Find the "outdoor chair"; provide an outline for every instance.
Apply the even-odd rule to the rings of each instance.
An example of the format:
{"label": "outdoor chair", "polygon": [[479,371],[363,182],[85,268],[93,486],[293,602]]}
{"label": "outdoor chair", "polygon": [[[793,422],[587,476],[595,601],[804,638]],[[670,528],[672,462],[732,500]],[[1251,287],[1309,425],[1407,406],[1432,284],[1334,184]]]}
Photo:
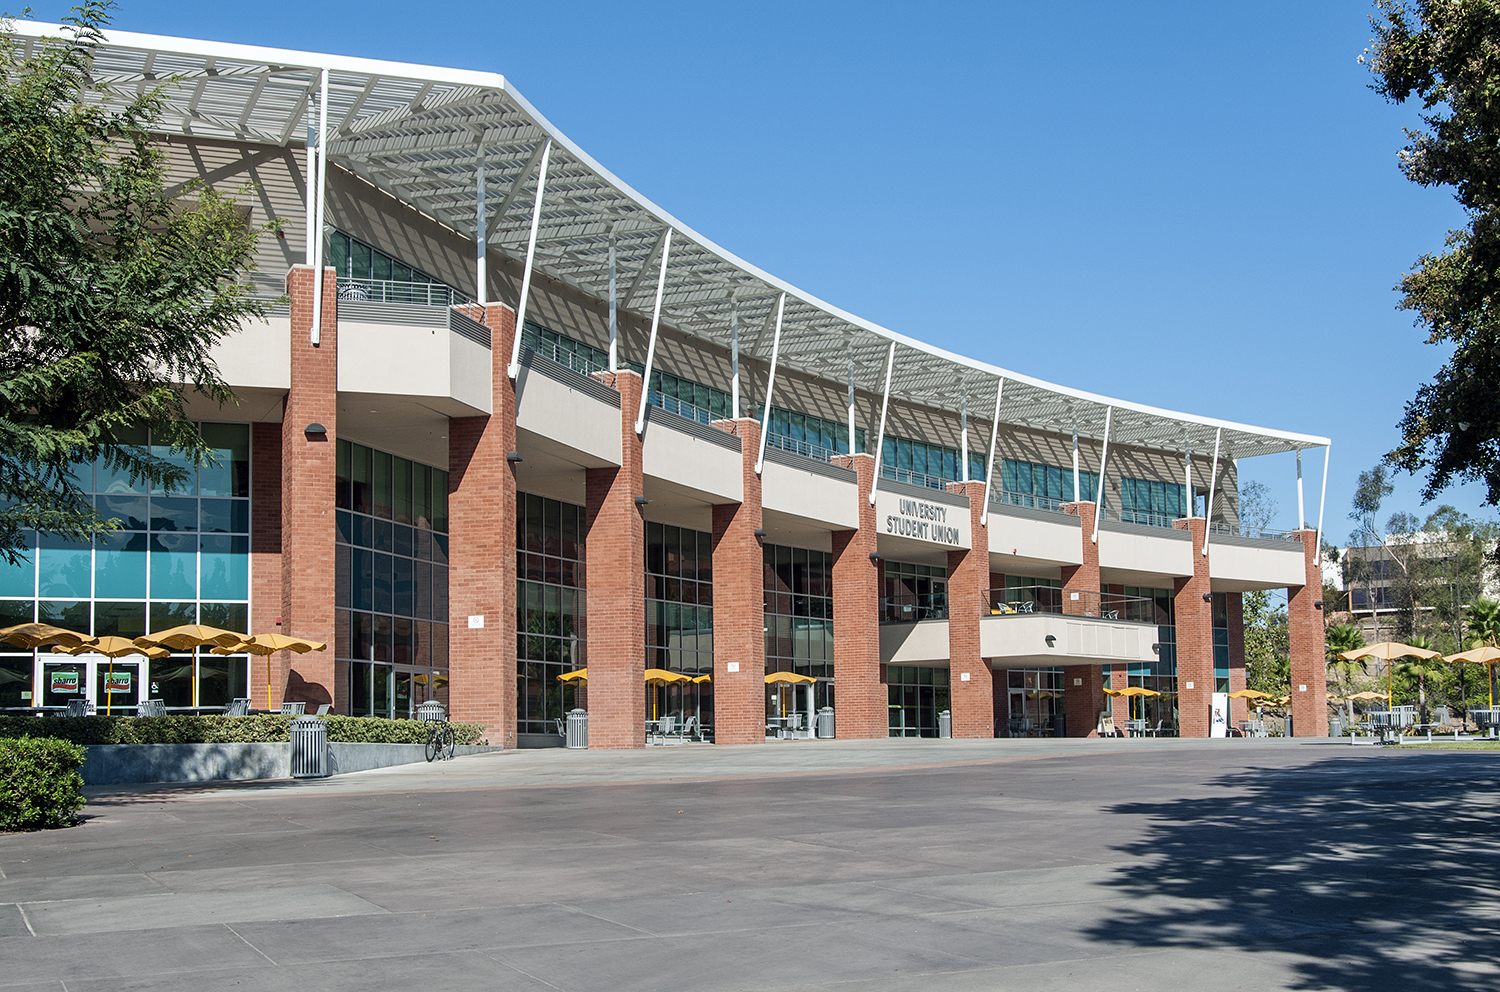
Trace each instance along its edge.
{"label": "outdoor chair", "polygon": [[300,716],[305,714],[306,702],[283,702],[280,711],[281,715],[287,715]]}
{"label": "outdoor chair", "polygon": [[234,698],[230,703],[225,706],[224,712],[226,716],[248,716],[249,712],[250,698]]}
{"label": "outdoor chair", "polygon": [[685,741],[696,736],[697,732],[697,716],[691,716],[686,719],[678,730],[677,735],[681,740]]}
{"label": "outdoor chair", "polygon": [[138,704],[137,709],[137,715],[140,717],[156,717],[166,715],[165,701],[162,699],[148,699]]}
{"label": "outdoor chair", "polygon": [[329,714],[331,710],[331,704],[325,703],[318,706],[316,713],[317,716],[325,716]]}
{"label": "outdoor chair", "polygon": [[66,706],[66,715],[70,717],[94,716],[95,708],[94,704],[86,700],[80,699],[68,700]]}
{"label": "outdoor chair", "polygon": [[557,735],[566,739],[566,735],[565,720],[560,718],[554,720]]}

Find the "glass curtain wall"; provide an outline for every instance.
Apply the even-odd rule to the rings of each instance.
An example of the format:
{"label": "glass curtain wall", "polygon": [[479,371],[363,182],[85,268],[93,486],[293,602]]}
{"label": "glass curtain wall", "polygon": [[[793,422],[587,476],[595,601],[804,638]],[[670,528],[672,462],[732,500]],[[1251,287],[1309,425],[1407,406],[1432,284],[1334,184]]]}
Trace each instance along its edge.
{"label": "glass curtain wall", "polygon": [[895,623],[947,618],[946,567],[887,561],[884,564],[884,591],[880,615],[882,623]]}
{"label": "glass curtain wall", "polygon": [[[834,668],[832,556],[827,552],[767,544],[763,548],[763,581],[766,640],[765,653],[766,673],[791,672],[820,679],[814,691],[814,707],[834,706]],[[789,694],[794,690],[767,688],[768,715],[779,715],[784,704],[789,710],[801,708],[801,703]]]}
{"label": "glass curtain wall", "polygon": [[[646,525],[646,592],[645,611],[646,667],[684,673],[696,678],[713,675],[713,578],[711,533],[648,521]],[[713,726],[713,694],[711,681],[646,686],[643,719],[655,719],[674,714],[682,721],[695,717],[698,727],[705,730]]]}
{"label": "glass curtain wall", "polygon": [[888,687],[888,737],[938,737],[938,713],[950,709],[949,669],[924,666],[894,666],[883,666]]}
{"label": "glass curtain wall", "polygon": [[1161,694],[1155,697],[1132,697],[1129,701],[1129,719],[1145,720],[1148,727],[1154,730],[1160,725],[1159,735],[1175,735],[1179,724],[1179,707],[1175,629],[1174,598],[1171,590],[1153,587],[1124,587],[1127,595],[1144,597],[1152,601],[1158,621],[1158,653],[1156,662],[1128,666],[1127,684],[1155,690]]}
{"label": "glass curtain wall", "polygon": [[471,297],[412,267],[388,254],[342,232],[334,231],[328,236],[328,264],[336,268],[340,282],[339,291],[340,299],[436,305],[447,305],[470,302]]}
{"label": "glass curtain wall", "polygon": [[1011,737],[1060,737],[1065,735],[1065,694],[1064,669],[1060,667],[1041,669],[1010,669],[1006,675],[1008,708],[1007,735]]}
{"label": "glass curtain wall", "polygon": [[425,699],[448,700],[448,472],[341,439],[337,443],[335,637],[336,660],[348,662],[352,715],[408,718]]}
{"label": "glass curtain wall", "polygon": [[[961,480],[959,472],[961,455],[959,449],[907,439],[887,436],[882,444],[881,473],[883,477],[941,490],[946,482]],[[984,452],[971,452],[969,458],[969,480],[982,482],[986,477]]]}
{"label": "glass curtain wall", "polygon": [[[993,501],[1032,508],[1057,510],[1064,503],[1073,502],[1074,479],[1071,467],[1065,468],[1004,458],[1002,466],[1001,490],[991,496]],[[1083,501],[1096,501],[1098,494],[1098,474],[1080,471],[1078,479]]]}
{"label": "glass curtain wall", "polygon": [[1174,521],[1186,516],[1187,492],[1184,484],[1126,478],[1121,478],[1119,495],[1120,517],[1122,521],[1160,527],[1171,527]]}
{"label": "glass curtain wall", "polygon": [[585,708],[586,686],[557,680],[560,675],[586,666],[585,577],[586,510],[581,506],[532,494],[517,493],[517,650],[518,732],[524,734],[558,734],[557,722],[572,708]]}
{"label": "glass curtain wall", "polygon": [[[198,426],[215,455],[215,464],[194,467],[182,453],[153,442],[145,429],[121,433],[119,439],[185,471],[186,481],[168,491],[149,487],[102,462],[76,466],[72,475],[103,517],[119,521],[120,529],[84,544],[29,532],[20,562],[0,562],[0,627],[39,620],[90,635],[132,638],[195,622],[248,634],[250,490],[250,432],[247,424],[204,423]],[[103,712],[159,697],[170,707],[216,707],[247,695],[247,658],[185,653],[154,661],[134,657],[115,661],[0,648],[0,707],[63,706],[72,699],[90,699]]]}
{"label": "glass curtain wall", "polygon": [[1227,593],[1212,593],[1211,612],[1216,692],[1226,693],[1230,691],[1229,670],[1229,641]]}

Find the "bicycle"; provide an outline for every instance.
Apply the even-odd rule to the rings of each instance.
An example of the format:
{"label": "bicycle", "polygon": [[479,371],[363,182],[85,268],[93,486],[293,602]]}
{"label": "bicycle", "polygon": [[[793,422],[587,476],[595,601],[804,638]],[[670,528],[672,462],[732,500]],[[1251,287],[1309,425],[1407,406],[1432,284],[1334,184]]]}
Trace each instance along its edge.
{"label": "bicycle", "polygon": [[440,758],[451,759],[455,756],[455,736],[451,727],[447,721],[438,722],[434,721],[429,729],[425,749],[426,761],[431,762]]}

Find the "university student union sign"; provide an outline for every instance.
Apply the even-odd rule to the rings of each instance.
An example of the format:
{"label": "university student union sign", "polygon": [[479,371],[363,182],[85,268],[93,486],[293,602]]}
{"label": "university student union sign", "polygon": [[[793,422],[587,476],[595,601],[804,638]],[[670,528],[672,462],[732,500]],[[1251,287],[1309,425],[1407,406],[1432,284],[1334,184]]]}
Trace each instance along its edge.
{"label": "university student union sign", "polygon": [[967,507],[877,490],[876,499],[877,527],[880,535],[901,538],[948,549],[967,549],[971,547],[970,514]]}

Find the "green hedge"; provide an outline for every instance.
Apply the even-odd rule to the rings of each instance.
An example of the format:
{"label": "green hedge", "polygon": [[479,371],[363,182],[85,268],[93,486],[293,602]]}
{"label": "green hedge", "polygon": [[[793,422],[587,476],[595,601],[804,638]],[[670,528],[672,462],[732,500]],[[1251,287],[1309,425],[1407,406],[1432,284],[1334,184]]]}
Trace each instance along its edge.
{"label": "green hedge", "polygon": [[84,748],[65,740],[43,737],[25,737],[18,739],[0,739],[0,831],[32,830],[72,826],[85,803],[81,790],[84,783],[77,770],[84,761]]}
{"label": "green hedge", "polygon": [[[232,717],[221,715],[171,715],[158,717],[50,717],[0,716],[0,738],[56,738],[79,745],[209,743],[272,743],[289,741],[291,716],[271,715]],[[427,725],[420,721],[361,717],[324,716],[330,743],[425,743]],[[458,744],[484,744],[484,725],[453,723],[452,727]]]}

